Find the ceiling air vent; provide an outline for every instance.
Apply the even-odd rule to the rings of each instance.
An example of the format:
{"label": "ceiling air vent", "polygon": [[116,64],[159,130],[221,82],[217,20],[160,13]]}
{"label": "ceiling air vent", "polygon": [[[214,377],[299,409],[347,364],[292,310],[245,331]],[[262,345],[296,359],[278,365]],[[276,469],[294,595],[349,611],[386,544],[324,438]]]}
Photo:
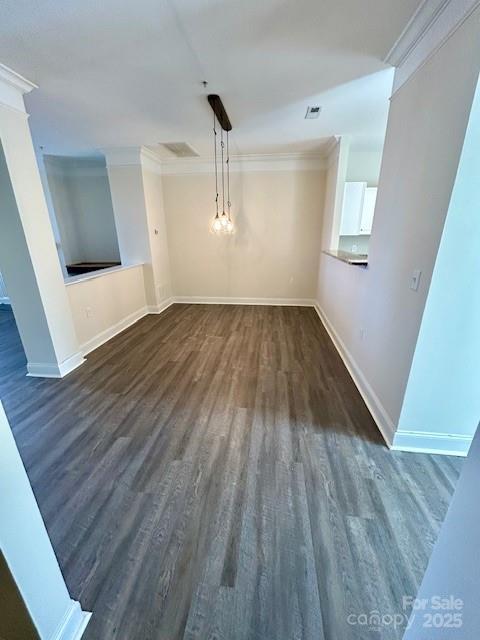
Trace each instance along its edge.
{"label": "ceiling air vent", "polygon": [[184,142],[172,142],[168,143],[161,143],[164,147],[177,157],[185,158],[186,157],[198,157],[199,155],[190,145]]}
{"label": "ceiling air vent", "polygon": [[306,112],[305,119],[314,119],[318,118],[321,111],[321,106],[309,106]]}

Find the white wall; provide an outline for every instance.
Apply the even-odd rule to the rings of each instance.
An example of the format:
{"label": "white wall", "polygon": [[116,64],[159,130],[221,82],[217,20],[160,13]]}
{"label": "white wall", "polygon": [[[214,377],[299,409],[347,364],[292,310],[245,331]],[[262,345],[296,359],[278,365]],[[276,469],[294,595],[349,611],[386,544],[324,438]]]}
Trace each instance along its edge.
{"label": "white wall", "polygon": [[67,264],[83,261],[119,261],[120,257],[107,172],[104,159],[98,158],[72,158],[46,155],[44,159],[50,193],[60,233],[63,253]]}
{"label": "white wall", "polygon": [[[478,542],[480,538],[480,502],[478,498],[478,489],[480,485],[480,429],[474,439],[468,457],[465,461],[457,485],[431,556],[417,596],[419,603],[424,602],[426,608],[417,610],[410,618],[408,627],[402,640],[478,640],[480,625],[480,576],[478,556]],[[447,598],[451,596],[463,604],[459,608],[439,609],[433,598]],[[460,614],[460,626],[455,626],[454,614]]]}
{"label": "white wall", "polygon": [[27,367],[31,375],[45,375],[59,377],[82,363],[71,318],[62,274],[34,151],[26,113],[0,103],[0,267],[7,287],[28,362]]}
{"label": "white wall", "polygon": [[107,150],[106,155],[109,181],[120,250],[123,264],[140,263],[144,264],[147,303],[152,311],[159,311],[172,294],[169,252],[166,228],[160,158],[144,147],[132,148]]}
{"label": "white wall", "polygon": [[347,138],[340,138],[329,154],[327,160],[325,196],[322,217],[321,235],[320,244],[321,250],[339,249],[339,234],[341,223],[344,188],[347,172],[349,153],[349,142]]}
{"label": "white wall", "polygon": [[170,260],[163,192],[163,182],[159,170],[155,170],[147,163],[142,169],[144,200],[150,238],[151,254],[154,280],[157,297],[157,304],[171,297],[172,293]]}
{"label": "white wall", "polygon": [[378,186],[382,157],[382,149],[370,151],[363,151],[350,149],[347,166],[347,170],[346,181],[358,181],[367,182],[369,187],[374,187]]}
{"label": "white wall", "polygon": [[68,297],[78,340],[84,355],[92,350],[146,314],[147,310],[146,305],[144,274],[144,269],[142,265],[128,267],[123,267],[110,271],[104,271],[94,275],[86,275],[84,279],[77,281],[70,282],[66,285]]}
{"label": "white wall", "polygon": [[325,184],[325,170],[265,170],[261,171],[237,170],[231,174],[231,190],[232,210],[236,231],[235,235],[218,237],[210,233],[209,227],[215,212],[215,185],[213,173],[163,176],[163,185],[174,293],[177,296],[288,299],[312,299],[315,294],[316,272],[318,260],[318,249]]}
{"label": "white wall", "polygon": [[[430,281],[455,177],[480,63],[480,10],[477,9],[443,45],[397,92],[392,98],[383,157],[377,204],[370,245],[369,268],[363,269],[348,265],[323,254],[320,259],[317,298],[322,310],[344,351],[387,439],[391,441],[397,425]],[[409,287],[413,269],[420,269],[423,273],[419,290],[415,293]],[[327,202],[325,212],[325,228],[328,232],[332,215],[331,203]],[[328,240],[324,230],[323,247]]]}
{"label": "white wall", "polygon": [[430,440],[430,448],[435,448],[436,434],[454,435],[456,439],[453,449],[463,447],[465,453],[480,420],[480,253],[478,244],[480,235],[480,85],[473,104],[461,157],[436,262],[403,404],[399,426],[394,442],[398,445],[415,447],[416,443]]}
{"label": "white wall", "polygon": [[344,236],[340,236],[338,245],[338,249],[344,251],[368,255],[369,247],[370,235],[346,235]]}
{"label": "white wall", "polygon": [[0,401],[0,546],[39,635],[41,640],[80,638],[81,632],[88,621],[88,616],[81,611],[78,603],[71,600],[28,479],[3,408]]}
{"label": "white wall", "polygon": [[9,304],[10,302],[8,294],[4,280],[1,273],[0,274],[0,304]]}

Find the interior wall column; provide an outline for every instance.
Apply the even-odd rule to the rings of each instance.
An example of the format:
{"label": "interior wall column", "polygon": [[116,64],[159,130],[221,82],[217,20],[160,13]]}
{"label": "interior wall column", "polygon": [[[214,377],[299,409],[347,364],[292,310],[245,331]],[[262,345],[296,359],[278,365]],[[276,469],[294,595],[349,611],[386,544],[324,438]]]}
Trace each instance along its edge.
{"label": "interior wall column", "polygon": [[106,161],[117,233],[122,264],[144,263],[147,304],[151,312],[161,311],[168,302],[172,294],[171,277],[163,199],[160,159],[143,147],[123,149],[111,149],[105,151]]}
{"label": "interior wall column", "polygon": [[91,614],[82,611],[79,603],[71,599],[37,504],[1,402],[0,404],[0,549],[41,640],[79,640],[87,624]]}
{"label": "interior wall column", "polygon": [[61,377],[84,362],[79,349],[62,273],[28,123],[28,118],[22,97],[36,86],[0,64],[0,267],[10,299],[19,331],[27,358],[29,375],[44,377]]}

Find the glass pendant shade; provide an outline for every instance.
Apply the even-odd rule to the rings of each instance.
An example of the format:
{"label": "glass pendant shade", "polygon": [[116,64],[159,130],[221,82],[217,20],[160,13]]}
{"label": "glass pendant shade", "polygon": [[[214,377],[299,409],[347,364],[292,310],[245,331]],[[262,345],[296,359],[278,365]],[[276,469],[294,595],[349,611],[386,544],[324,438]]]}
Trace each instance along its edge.
{"label": "glass pendant shade", "polygon": [[211,230],[212,232],[217,234],[221,232],[222,230],[222,224],[220,219],[217,215],[213,220],[211,226]]}

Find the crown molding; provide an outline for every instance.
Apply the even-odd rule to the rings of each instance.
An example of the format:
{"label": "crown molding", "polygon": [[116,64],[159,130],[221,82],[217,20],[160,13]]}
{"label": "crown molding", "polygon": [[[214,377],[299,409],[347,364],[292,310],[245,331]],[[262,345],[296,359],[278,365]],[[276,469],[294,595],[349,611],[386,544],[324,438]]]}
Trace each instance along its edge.
{"label": "crown molding", "polygon": [[162,160],[156,153],[144,146],[136,147],[112,148],[106,148],[101,150],[105,157],[107,167],[123,167],[140,166],[160,174],[162,173]]}
{"label": "crown molding", "polygon": [[140,155],[141,163],[144,168],[149,170],[154,173],[161,174],[163,173],[162,166],[162,159],[153,151],[146,147],[142,146],[141,148]]}
{"label": "crown molding", "polygon": [[76,175],[77,176],[94,176],[107,175],[105,162],[103,158],[91,157],[81,157],[59,156],[38,153],[42,157],[44,164],[49,175],[68,176]]}
{"label": "crown molding", "polygon": [[480,5],[480,0],[424,0],[418,8],[385,58],[386,63],[397,67],[394,80],[393,94],[397,91],[446,41]]}
{"label": "crown molding", "polygon": [[[214,173],[214,157],[176,158],[162,158],[146,147],[132,147],[130,148],[104,149],[107,167],[141,166],[156,173],[163,175],[208,174]],[[231,156],[230,161],[230,172],[267,171],[321,170],[326,168],[326,157],[324,153],[319,154],[305,153],[280,153],[276,154],[255,154]]]}
{"label": "crown molding", "polygon": [[[262,172],[312,170],[322,170],[326,168],[326,158],[324,153],[318,154],[280,153],[276,154],[251,154],[231,156],[230,161],[230,173],[249,172]],[[161,159],[162,175],[207,174],[214,173],[214,158],[199,157],[201,158],[193,158]]]}
{"label": "crown molding", "polygon": [[5,65],[0,64],[0,104],[19,112],[26,113],[23,96],[34,89],[39,88],[35,84],[26,79]]}
{"label": "crown molding", "polygon": [[105,148],[100,150],[105,156],[107,168],[108,167],[132,166],[141,164],[141,151],[142,147]]}
{"label": "crown molding", "polygon": [[324,151],[325,158],[327,158],[328,159],[331,154],[336,148],[338,146],[341,139],[341,136],[331,136],[327,142],[325,146]]}
{"label": "crown molding", "polygon": [[0,81],[5,82],[20,91],[22,95],[28,93],[34,89],[38,88],[38,86],[32,82],[28,80],[19,74],[8,67],[0,63]]}

